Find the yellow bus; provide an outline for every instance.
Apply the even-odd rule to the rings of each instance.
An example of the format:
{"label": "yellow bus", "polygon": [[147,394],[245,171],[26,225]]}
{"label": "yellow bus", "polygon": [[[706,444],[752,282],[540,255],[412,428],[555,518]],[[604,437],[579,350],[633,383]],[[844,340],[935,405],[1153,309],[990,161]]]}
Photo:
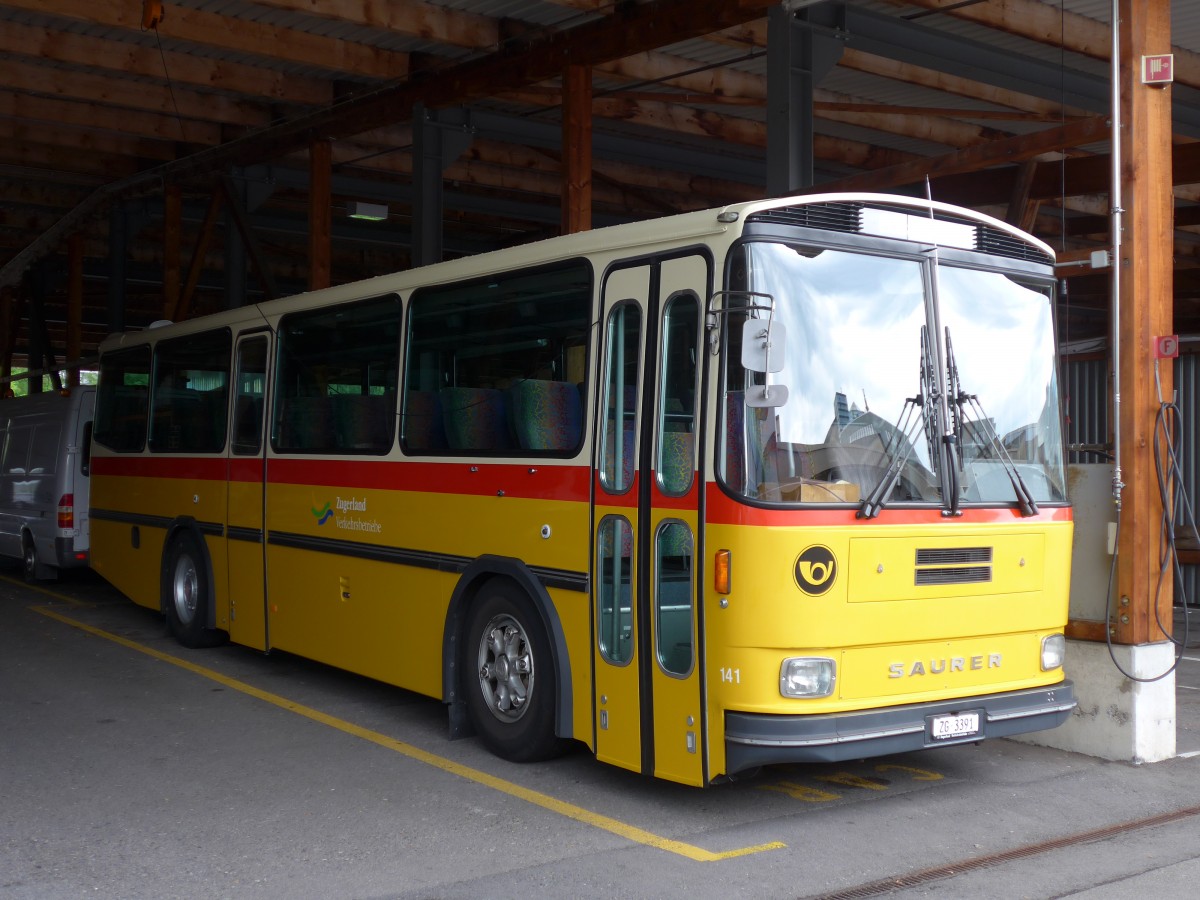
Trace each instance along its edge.
{"label": "yellow bus", "polygon": [[576,740],[613,765],[697,786],[777,763],[860,758],[1028,732],[1061,724],[1077,702],[1062,670],[1071,542],[1057,380],[1052,249],[1009,225],[965,209],[897,196],[858,194],[754,202],[575,234],[108,338],[101,347],[91,510],[93,567],[138,604],[163,612],[173,634],[188,647],[224,641],[300,655],[444,701],[453,737],[477,734],[490,750],[513,761],[546,758]]}

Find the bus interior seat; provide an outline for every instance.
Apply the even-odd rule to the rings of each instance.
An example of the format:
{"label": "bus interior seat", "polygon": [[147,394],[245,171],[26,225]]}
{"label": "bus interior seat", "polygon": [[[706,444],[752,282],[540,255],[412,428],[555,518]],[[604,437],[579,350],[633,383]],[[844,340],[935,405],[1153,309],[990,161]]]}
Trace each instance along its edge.
{"label": "bus interior seat", "polygon": [[402,434],[406,449],[411,451],[430,450],[442,450],[448,447],[441,403],[437,394],[432,391],[421,391],[413,390],[407,392]]}
{"label": "bus interior seat", "polygon": [[732,488],[739,491],[744,490],[746,481],[744,442],[745,416],[744,391],[729,391],[726,398],[725,437],[725,463],[724,470],[726,483]]}
{"label": "bus interior seat", "polygon": [[693,480],[693,455],[694,437],[692,433],[680,431],[668,431],[661,434],[661,469],[659,476],[663,492],[674,494],[679,494],[688,490]]}
{"label": "bus interior seat", "polygon": [[281,449],[294,450],[328,450],[334,447],[334,424],[331,398],[324,396],[300,396],[285,398],[281,412]]}
{"label": "bus interior seat", "polygon": [[511,447],[504,391],[492,388],[447,387],[440,390],[446,436],[450,448],[456,450],[489,451],[507,450]]}
{"label": "bus interior seat", "polygon": [[512,415],[512,425],[519,447],[528,450],[572,450],[578,446],[582,429],[582,406],[578,388],[572,383],[557,381],[528,379],[516,383],[509,388],[510,411]]}
{"label": "bus interior seat", "polygon": [[389,425],[391,420],[389,414],[390,394],[343,394],[332,396],[339,448],[383,452],[391,447],[392,437]]}

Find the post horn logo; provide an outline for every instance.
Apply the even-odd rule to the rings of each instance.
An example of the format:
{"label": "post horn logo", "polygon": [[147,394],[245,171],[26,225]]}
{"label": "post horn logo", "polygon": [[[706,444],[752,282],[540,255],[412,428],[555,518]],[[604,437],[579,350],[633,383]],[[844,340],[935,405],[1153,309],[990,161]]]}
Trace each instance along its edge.
{"label": "post horn logo", "polygon": [[798,585],[802,591],[811,596],[820,596],[827,592],[836,580],[837,568],[835,556],[829,548],[821,545],[814,545],[805,549],[798,557],[795,566],[795,577]]}

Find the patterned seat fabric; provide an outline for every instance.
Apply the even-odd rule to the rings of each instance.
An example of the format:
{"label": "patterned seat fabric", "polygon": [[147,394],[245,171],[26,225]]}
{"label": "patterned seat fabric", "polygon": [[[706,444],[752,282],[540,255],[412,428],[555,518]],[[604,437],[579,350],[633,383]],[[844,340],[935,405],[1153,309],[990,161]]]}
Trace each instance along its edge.
{"label": "patterned seat fabric", "polygon": [[406,396],[406,402],[402,432],[406,449],[411,451],[434,450],[444,450],[448,447],[441,403],[437,394],[431,391],[409,391]]}
{"label": "patterned seat fabric", "polygon": [[659,474],[663,491],[669,494],[682,494],[690,488],[693,476],[692,458],[693,454],[694,436],[689,432],[664,432],[662,436],[661,470]]}
{"label": "patterned seat fabric", "polygon": [[505,397],[505,392],[497,389],[454,387],[441,389],[439,396],[442,407],[446,438],[451,450],[493,451],[510,449],[512,445],[509,436]]}
{"label": "patterned seat fabric", "polygon": [[519,447],[528,450],[574,450],[579,444],[582,428],[582,406],[578,388],[572,383],[556,381],[527,379],[516,383],[508,390],[513,428]]}

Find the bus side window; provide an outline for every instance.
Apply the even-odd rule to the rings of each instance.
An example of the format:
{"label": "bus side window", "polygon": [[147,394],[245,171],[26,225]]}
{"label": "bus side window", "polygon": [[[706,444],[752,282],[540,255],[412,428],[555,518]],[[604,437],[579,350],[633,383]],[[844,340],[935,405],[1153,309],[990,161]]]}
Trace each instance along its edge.
{"label": "bus side window", "polygon": [[600,478],[602,486],[611,493],[625,493],[633,484],[634,456],[636,451],[635,430],[640,364],[641,309],[634,303],[621,303],[610,312],[607,333],[607,357],[605,363],[604,407],[605,413]]}
{"label": "bus side window", "polygon": [[282,318],[278,331],[278,361],[272,438],[275,449],[282,452],[384,455],[391,450],[395,440],[396,386],[398,377],[400,302],[393,294],[311,311],[290,314]]}
{"label": "bus side window", "polygon": [[660,487],[664,494],[679,496],[687,493],[693,483],[695,464],[695,406],[697,390],[699,333],[699,301],[695,294],[681,293],[668,299],[663,321],[661,374],[657,469]]}
{"label": "bus side window", "polygon": [[616,664],[627,664],[633,656],[632,557],[633,532],[628,520],[620,516],[606,516],[599,524],[597,538],[597,593],[597,637],[600,649],[605,659]]}
{"label": "bus side window", "polygon": [[264,388],[266,380],[266,364],[267,342],[265,336],[244,340],[238,347],[238,359],[235,386],[232,450],[237,455],[251,455],[259,453],[262,445],[262,425],[264,406]]}
{"label": "bus side window", "polygon": [[585,261],[573,260],[555,267],[518,270],[489,278],[415,290],[409,304],[402,441],[405,452],[416,454],[440,453],[467,456],[573,456],[582,446],[586,384],[586,345],[591,297],[591,269]]}
{"label": "bus side window", "polygon": [[150,347],[145,345],[105,354],[100,361],[97,404],[98,412],[94,421],[93,436],[97,443],[119,452],[139,452],[146,444],[148,424],[150,369]]}
{"label": "bus side window", "polygon": [[159,342],[155,350],[154,365],[154,389],[151,396],[150,449],[157,452],[214,453],[224,450],[228,426],[228,397],[233,338],[227,328]]}

